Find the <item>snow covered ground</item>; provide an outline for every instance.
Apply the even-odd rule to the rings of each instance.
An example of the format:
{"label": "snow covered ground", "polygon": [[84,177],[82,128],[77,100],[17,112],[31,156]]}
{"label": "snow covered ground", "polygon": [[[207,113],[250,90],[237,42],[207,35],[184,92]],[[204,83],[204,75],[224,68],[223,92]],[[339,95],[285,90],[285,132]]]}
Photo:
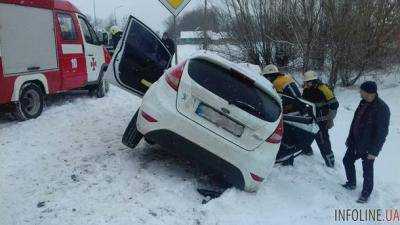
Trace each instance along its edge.
{"label": "snow covered ground", "polygon": [[358,162],[358,189],[353,192],[342,189],[340,185],[345,181],[343,168],[341,161],[345,151],[344,143],[354,111],[359,101],[357,90],[339,89],[337,93],[341,105],[335,127],[331,132],[333,147],[338,162],[335,169],[326,168],[316,147],[314,157],[298,157],[294,167],[275,167],[271,172],[271,176],[257,193],[247,193],[234,189],[227,190],[221,197],[202,205],[203,197],[197,193],[198,173],[178,158],[166,154],[161,148],[148,146],[144,142],[138,149],[130,150],[121,144],[121,138],[127,124],[140,104],[140,99],[113,87],[108,97],[101,99],[92,98],[83,93],[78,92],[51,97],[43,115],[38,119],[20,123],[0,119],[0,225],[24,224],[67,225],[83,224],[88,225],[111,224],[115,225],[136,224],[275,224],[334,224],[334,209],[372,208],[377,209],[400,208],[400,169],[398,148],[400,141],[400,101],[398,97],[400,87],[392,86],[380,92],[391,108],[392,118],[388,140],[376,164],[376,188],[369,204],[362,206],[355,203],[360,191],[362,179],[360,162]]}

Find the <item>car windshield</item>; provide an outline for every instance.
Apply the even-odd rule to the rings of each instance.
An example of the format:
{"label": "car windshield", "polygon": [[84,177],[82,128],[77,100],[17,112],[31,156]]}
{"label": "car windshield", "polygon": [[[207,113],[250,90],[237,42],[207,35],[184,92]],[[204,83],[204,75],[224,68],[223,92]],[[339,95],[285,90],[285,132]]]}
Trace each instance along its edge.
{"label": "car windshield", "polygon": [[281,113],[281,109],[280,105],[273,97],[256,87],[250,79],[232,70],[227,69],[202,59],[192,59],[189,64],[189,76],[200,85],[220,97],[224,99],[230,103],[254,116],[269,122],[275,122],[279,117]]}

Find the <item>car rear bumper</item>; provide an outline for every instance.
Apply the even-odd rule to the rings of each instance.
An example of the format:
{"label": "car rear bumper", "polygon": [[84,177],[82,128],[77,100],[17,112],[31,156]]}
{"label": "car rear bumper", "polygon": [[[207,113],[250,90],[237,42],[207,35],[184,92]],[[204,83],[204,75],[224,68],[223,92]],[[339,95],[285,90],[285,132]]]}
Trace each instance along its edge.
{"label": "car rear bumper", "polygon": [[240,170],[233,165],[221,158],[193,142],[171,131],[165,130],[157,130],[148,133],[145,135],[146,139],[147,139],[162,146],[167,146],[169,151],[189,159],[196,163],[200,164],[206,168],[210,167],[219,172],[223,175],[229,183],[240,189],[245,189],[245,184],[243,176]]}

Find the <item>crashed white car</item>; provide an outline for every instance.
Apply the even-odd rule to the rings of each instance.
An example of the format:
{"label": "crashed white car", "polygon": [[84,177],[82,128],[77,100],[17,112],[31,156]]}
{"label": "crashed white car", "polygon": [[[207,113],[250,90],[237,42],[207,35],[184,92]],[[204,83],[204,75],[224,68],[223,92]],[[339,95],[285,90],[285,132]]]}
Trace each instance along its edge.
{"label": "crashed white car", "polygon": [[201,163],[222,173],[228,182],[238,188],[248,191],[255,191],[266,178],[275,162],[276,156],[279,149],[283,133],[283,117],[280,97],[273,88],[272,84],[264,78],[256,73],[249,72],[222,58],[205,52],[195,55],[173,67],[169,68],[172,57],[157,35],[137,19],[130,17],[122,38],[116,50],[111,64],[107,72],[109,81],[136,95],[143,97],[142,103],[125,132],[122,143],[134,149],[142,138],[165,147],[191,159]]}

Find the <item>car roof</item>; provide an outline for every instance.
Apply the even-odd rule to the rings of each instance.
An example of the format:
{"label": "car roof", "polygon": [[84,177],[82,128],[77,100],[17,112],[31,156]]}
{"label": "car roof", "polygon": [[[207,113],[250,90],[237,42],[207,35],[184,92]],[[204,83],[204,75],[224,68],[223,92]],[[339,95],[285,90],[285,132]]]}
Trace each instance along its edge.
{"label": "car roof", "polygon": [[0,0],[0,3],[12,4],[26,6],[31,7],[48,9],[53,10],[57,10],[70,12],[79,13],[81,14],[80,10],[77,8],[70,2],[66,0],[31,0],[27,1],[17,0]]}
{"label": "car roof", "polygon": [[78,13],[82,14],[79,9],[74,6],[71,2],[64,0],[54,0],[54,9],[59,10],[65,11]]}
{"label": "car roof", "polygon": [[206,60],[223,67],[227,69],[232,69],[236,71],[241,73],[241,74],[254,81],[255,86],[268,93],[272,95],[280,102],[280,99],[278,95],[271,82],[265,78],[255,71],[253,70],[244,68],[236,63],[234,63],[214,53],[207,51],[198,51],[198,52],[192,55],[189,59],[202,59]]}

